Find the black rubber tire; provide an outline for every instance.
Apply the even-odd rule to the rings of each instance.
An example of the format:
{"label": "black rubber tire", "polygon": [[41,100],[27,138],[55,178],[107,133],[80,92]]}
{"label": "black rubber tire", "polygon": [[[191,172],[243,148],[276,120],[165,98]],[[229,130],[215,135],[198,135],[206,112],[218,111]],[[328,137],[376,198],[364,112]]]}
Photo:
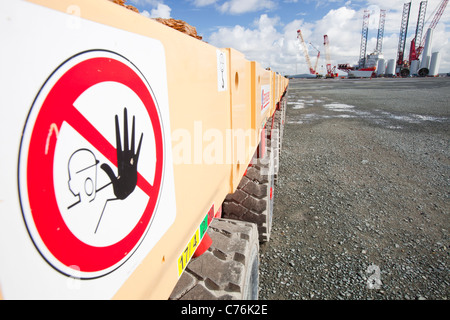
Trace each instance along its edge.
{"label": "black rubber tire", "polygon": [[236,190],[233,194],[229,194],[224,201],[222,207],[222,217],[226,218],[254,223],[258,226],[259,240],[261,243],[268,242],[270,238],[273,212],[274,178],[274,152],[278,152],[268,147],[263,158],[255,158],[252,163],[248,168],[246,174],[242,179]]}
{"label": "black rubber tire", "polygon": [[225,219],[213,219],[207,231],[213,242],[210,248],[200,256],[190,261],[180,278],[169,299],[174,300],[253,300],[258,299],[259,275],[259,246],[257,228],[255,224]]}
{"label": "black rubber tire", "polygon": [[227,196],[222,207],[222,216],[225,218],[251,222],[258,225],[259,239],[262,244],[269,241],[272,227],[273,209],[275,184],[278,180],[278,175],[283,134],[286,109],[286,97],[280,100],[279,108],[273,116],[273,129],[271,120],[268,121],[269,129],[266,139],[267,151],[263,159],[254,158],[245,175],[242,179],[235,192]]}
{"label": "black rubber tire", "polygon": [[421,77],[426,77],[429,73],[429,69],[427,68],[421,68],[420,70],[419,68],[418,75]]}
{"label": "black rubber tire", "polygon": [[401,77],[408,77],[410,74],[410,70],[407,68],[403,68],[405,69],[401,69],[400,73]]}

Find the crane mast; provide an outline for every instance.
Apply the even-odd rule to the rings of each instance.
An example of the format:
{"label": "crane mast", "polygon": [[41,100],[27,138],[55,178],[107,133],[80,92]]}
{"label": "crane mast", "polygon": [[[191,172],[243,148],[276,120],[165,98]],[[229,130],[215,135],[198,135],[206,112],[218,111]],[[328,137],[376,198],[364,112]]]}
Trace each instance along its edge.
{"label": "crane mast", "polygon": [[386,14],[386,10],[382,9],[380,11],[379,27],[378,29],[377,42],[375,52],[379,54],[381,54],[382,53],[382,49],[384,33],[385,22]]}
{"label": "crane mast", "polygon": [[307,63],[310,73],[315,75],[317,74],[315,69],[313,69],[308,51],[307,46],[304,40],[301,30],[297,30],[297,37],[299,41]]}
{"label": "crane mast", "polygon": [[360,51],[359,64],[359,68],[364,68],[366,61],[367,42],[368,34],[368,29],[369,23],[370,13],[369,9],[364,11],[363,22],[362,31],[361,42]]}
{"label": "crane mast", "polygon": [[381,56],[383,49],[382,47],[383,43],[384,32],[386,13],[386,9],[380,9],[380,14],[378,31],[376,47],[373,53],[367,55],[367,46],[368,34],[369,28],[370,10],[366,10],[364,11],[362,27],[361,38],[360,54],[359,58],[358,65],[352,66],[349,64],[338,64],[338,69],[342,70],[346,72],[353,77],[369,77],[373,76],[376,69],[378,60]]}
{"label": "crane mast", "polygon": [[406,41],[409,19],[410,14],[411,2],[404,4],[402,16],[402,17],[399,40],[397,58],[397,73],[400,73],[404,62],[404,53]]}
{"label": "crane mast", "polygon": [[314,69],[317,75],[318,71],[317,73],[318,62],[320,57],[320,51],[310,42],[309,44],[317,51],[317,55],[315,64]]}
{"label": "crane mast", "polygon": [[324,35],[324,43],[326,59],[326,66],[327,72],[326,77],[329,78],[333,78],[337,76],[334,71],[335,71],[331,66],[331,59],[329,49],[329,40],[328,35]]}
{"label": "crane mast", "polygon": [[420,46],[423,31],[425,22],[426,11],[427,7],[427,1],[422,1],[420,4],[417,22],[415,37],[412,41],[410,47],[410,62],[418,59],[421,51]]}
{"label": "crane mast", "polygon": [[[430,24],[429,29],[434,29],[439,21],[447,5],[449,0],[442,0],[431,23]],[[420,45],[417,49],[417,58],[419,58],[424,48],[424,47],[426,40],[426,34],[422,39]],[[416,44],[417,46],[417,42],[421,39],[416,37]]]}

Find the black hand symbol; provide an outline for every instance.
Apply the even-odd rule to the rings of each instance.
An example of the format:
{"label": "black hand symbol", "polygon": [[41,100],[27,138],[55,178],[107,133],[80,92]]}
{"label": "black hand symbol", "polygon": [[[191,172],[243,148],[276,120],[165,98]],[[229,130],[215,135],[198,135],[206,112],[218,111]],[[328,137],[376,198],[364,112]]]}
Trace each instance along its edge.
{"label": "black hand symbol", "polygon": [[128,141],[128,128],[127,109],[124,107],[124,149],[122,150],[118,116],[115,116],[116,139],[117,153],[117,159],[118,173],[117,178],[111,168],[108,164],[102,164],[101,167],[109,177],[113,185],[114,193],[117,199],[121,199],[122,200],[128,197],[135,189],[137,182],[137,167],[140,150],[143,137],[143,134],[141,133],[139,144],[135,154],[135,118],[133,115],[133,119],[131,135],[131,148],[129,148]]}

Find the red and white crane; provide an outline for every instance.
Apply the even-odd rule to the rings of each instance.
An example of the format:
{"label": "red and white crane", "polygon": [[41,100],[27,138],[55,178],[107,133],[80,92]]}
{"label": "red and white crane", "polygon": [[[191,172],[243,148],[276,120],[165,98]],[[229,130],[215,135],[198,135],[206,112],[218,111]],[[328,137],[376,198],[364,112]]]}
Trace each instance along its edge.
{"label": "red and white crane", "polygon": [[377,42],[375,50],[375,53],[382,54],[383,52],[383,41],[385,24],[386,14],[386,10],[384,9],[380,9],[379,27],[378,30],[377,38]]}
{"label": "red and white crane", "polygon": [[[428,28],[429,32],[427,32],[422,38],[423,31],[425,24],[425,18],[427,6],[427,1],[421,1],[419,9],[417,24],[416,29],[416,33],[414,38],[411,42],[410,49],[409,62],[404,62],[405,64],[401,71],[401,76],[406,76],[410,74],[409,68],[413,66],[413,61],[418,61],[421,55],[424,50],[425,44],[427,40],[427,35],[431,33],[435,28],[439,21],[447,5],[449,0],[442,0],[438,6],[435,11],[436,12]],[[419,72],[419,75],[423,76],[427,74],[428,68],[426,68],[421,72]],[[422,57],[422,59],[427,59],[426,57]],[[427,71],[423,71],[426,69]],[[418,70],[414,70],[414,72]]]}
{"label": "red and white crane", "polygon": [[404,4],[403,9],[401,24],[399,37],[399,41],[397,55],[397,68],[396,73],[405,75],[409,74],[409,69],[404,67],[404,54],[408,27],[410,14],[411,2],[409,2]]}
{"label": "red and white crane", "polygon": [[[434,29],[438,23],[447,5],[449,0],[442,0],[438,8],[428,29],[430,29],[434,30]],[[417,50],[417,58],[419,58],[424,48],[424,47],[426,40],[426,33],[422,40]]]}
{"label": "red and white crane", "polygon": [[332,68],[331,65],[331,59],[329,45],[329,40],[328,35],[324,35],[324,43],[326,59],[326,66],[327,72],[326,77],[329,78],[334,78],[338,76],[338,75],[335,71],[336,67]]}
{"label": "red and white crane", "polygon": [[365,66],[367,57],[366,56],[367,47],[368,29],[369,24],[370,12],[369,10],[365,10],[364,13],[363,19],[363,23],[361,35],[360,55],[359,60],[359,68],[364,68]]}
{"label": "red and white crane", "polygon": [[416,27],[416,31],[414,39],[411,41],[410,50],[409,62],[411,63],[412,61],[420,59],[419,58],[420,53],[423,49],[423,45],[421,50],[420,45],[421,44],[419,44],[422,38],[422,35],[425,22],[425,18],[427,6],[427,1],[421,1],[419,9],[418,18]]}
{"label": "red and white crane", "polygon": [[315,63],[314,70],[316,73],[317,75],[318,73],[317,69],[320,56],[320,50],[318,49],[310,42],[309,44],[317,51],[316,61]]}
{"label": "red and white crane", "polygon": [[[314,75],[318,75],[317,70],[316,72],[317,65],[317,61],[316,64],[316,68],[313,68],[312,65],[311,60],[309,55],[307,46],[305,41],[304,40],[301,30],[297,30],[297,37],[299,41],[306,60],[310,73]],[[318,60],[320,55],[320,51],[316,59]]]}

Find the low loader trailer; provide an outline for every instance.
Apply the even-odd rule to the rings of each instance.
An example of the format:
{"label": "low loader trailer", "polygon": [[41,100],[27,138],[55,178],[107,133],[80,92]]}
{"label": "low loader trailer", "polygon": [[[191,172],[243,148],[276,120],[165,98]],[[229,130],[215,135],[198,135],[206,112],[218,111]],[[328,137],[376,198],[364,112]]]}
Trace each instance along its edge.
{"label": "low loader trailer", "polygon": [[254,61],[247,60],[241,52],[231,48],[219,48],[106,0],[15,0],[0,2],[0,91],[0,147],[0,298],[9,299],[257,299],[258,293],[259,245],[270,240],[275,189],[282,141],[288,83],[286,78]]}

